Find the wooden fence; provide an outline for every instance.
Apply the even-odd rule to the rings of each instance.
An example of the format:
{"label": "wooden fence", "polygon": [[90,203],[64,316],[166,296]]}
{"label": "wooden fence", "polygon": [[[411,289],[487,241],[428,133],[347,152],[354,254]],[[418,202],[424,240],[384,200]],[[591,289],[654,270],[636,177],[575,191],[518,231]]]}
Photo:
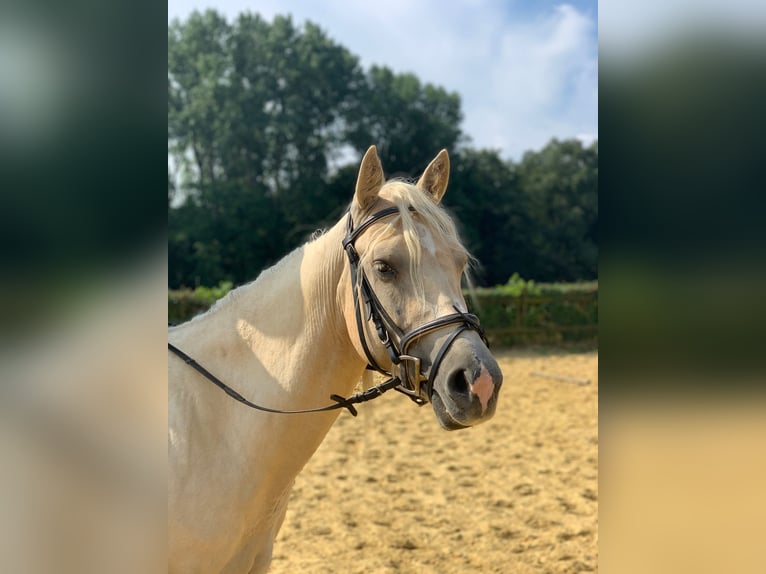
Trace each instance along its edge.
{"label": "wooden fence", "polygon": [[589,292],[566,292],[538,295],[531,295],[524,293],[518,296],[504,295],[488,292],[479,295],[474,298],[467,298],[470,308],[480,316],[483,325],[490,341],[499,344],[550,344],[579,341],[597,341],[598,329],[598,291],[594,290]]}
{"label": "wooden fence", "polygon": [[[598,290],[587,290],[542,292],[544,294],[531,294],[524,292],[520,295],[507,295],[489,289],[480,291],[473,297],[466,293],[469,308],[479,316],[489,339],[492,343],[500,345],[535,344],[556,344],[572,342],[597,342],[598,326]],[[210,296],[201,297],[190,291],[170,291],[168,313],[170,322],[180,323],[205,310],[213,301]]]}

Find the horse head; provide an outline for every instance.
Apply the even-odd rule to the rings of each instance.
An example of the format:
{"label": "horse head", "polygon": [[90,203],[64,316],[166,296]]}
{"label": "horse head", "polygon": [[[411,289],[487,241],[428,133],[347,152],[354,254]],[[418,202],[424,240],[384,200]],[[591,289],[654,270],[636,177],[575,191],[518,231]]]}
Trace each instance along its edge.
{"label": "horse head", "polygon": [[346,326],[352,343],[359,355],[378,371],[399,377],[402,391],[420,404],[430,403],[442,428],[450,430],[466,428],[488,420],[494,414],[503,377],[501,370],[488,348],[477,318],[469,313],[461,290],[461,279],[472,259],[459,239],[453,222],[439,204],[446,191],[449,175],[449,156],[443,149],[430,164],[415,185],[402,181],[385,181],[381,164],[373,145],[363,158],[348,216],[344,245],[349,262],[341,284],[340,294]]}

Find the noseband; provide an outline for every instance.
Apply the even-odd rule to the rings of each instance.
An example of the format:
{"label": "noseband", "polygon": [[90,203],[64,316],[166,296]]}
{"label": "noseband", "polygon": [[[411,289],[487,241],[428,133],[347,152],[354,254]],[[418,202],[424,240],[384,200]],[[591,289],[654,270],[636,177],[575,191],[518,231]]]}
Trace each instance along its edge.
{"label": "noseband", "polygon": [[[398,327],[382,305],[360,265],[360,257],[355,247],[355,242],[361,234],[377,221],[399,214],[398,208],[390,207],[375,213],[354,229],[351,213],[347,216],[346,235],[342,243],[349,260],[356,324],[361,344],[369,364],[367,368],[400,380],[400,384],[394,389],[404,394],[420,405],[430,402],[434,381],[442,361],[452,344],[463,331],[475,330],[486,344],[488,344],[477,316],[462,311],[453,305],[456,313],[446,315],[425,323],[405,333]],[[408,354],[409,349],[414,342],[433,332],[451,326],[455,326],[439,350],[427,376],[422,374],[420,358]],[[372,321],[380,342],[387,350],[392,366],[398,373],[394,374],[381,367],[374,357],[365,335],[364,319]],[[410,211],[416,211],[410,206]]]}

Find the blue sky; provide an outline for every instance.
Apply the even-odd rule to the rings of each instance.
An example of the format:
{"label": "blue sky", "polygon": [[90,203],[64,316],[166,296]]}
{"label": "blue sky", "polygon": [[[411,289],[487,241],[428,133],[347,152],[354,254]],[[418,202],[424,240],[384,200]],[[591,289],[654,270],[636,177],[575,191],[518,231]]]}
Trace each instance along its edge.
{"label": "blue sky", "polygon": [[324,29],[330,37],[359,56],[364,67],[374,64],[385,65],[397,72],[414,72],[420,79],[460,93],[464,115],[463,129],[471,138],[473,147],[498,149],[505,158],[519,159],[525,150],[539,149],[552,138],[580,138],[587,142],[597,137],[598,7],[596,0],[560,2],[548,0],[389,0],[385,3],[344,0],[168,0],[168,19],[184,18],[195,9],[214,8],[231,19],[246,9],[270,19],[276,14],[291,13],[297,23],[310,19]]}

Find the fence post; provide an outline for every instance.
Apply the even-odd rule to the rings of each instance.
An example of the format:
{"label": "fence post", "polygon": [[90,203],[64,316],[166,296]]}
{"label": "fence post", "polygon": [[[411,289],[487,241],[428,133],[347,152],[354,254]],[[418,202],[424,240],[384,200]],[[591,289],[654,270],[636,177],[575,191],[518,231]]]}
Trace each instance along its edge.
{"label": "fence post", "polygon": [[[519,300],[518,311],[516,319],[516,327],[519,329],[523,329],[526,324],[526,287],[524,287],[521,293]],[[520,330],[520,335],[522,332]]]}

